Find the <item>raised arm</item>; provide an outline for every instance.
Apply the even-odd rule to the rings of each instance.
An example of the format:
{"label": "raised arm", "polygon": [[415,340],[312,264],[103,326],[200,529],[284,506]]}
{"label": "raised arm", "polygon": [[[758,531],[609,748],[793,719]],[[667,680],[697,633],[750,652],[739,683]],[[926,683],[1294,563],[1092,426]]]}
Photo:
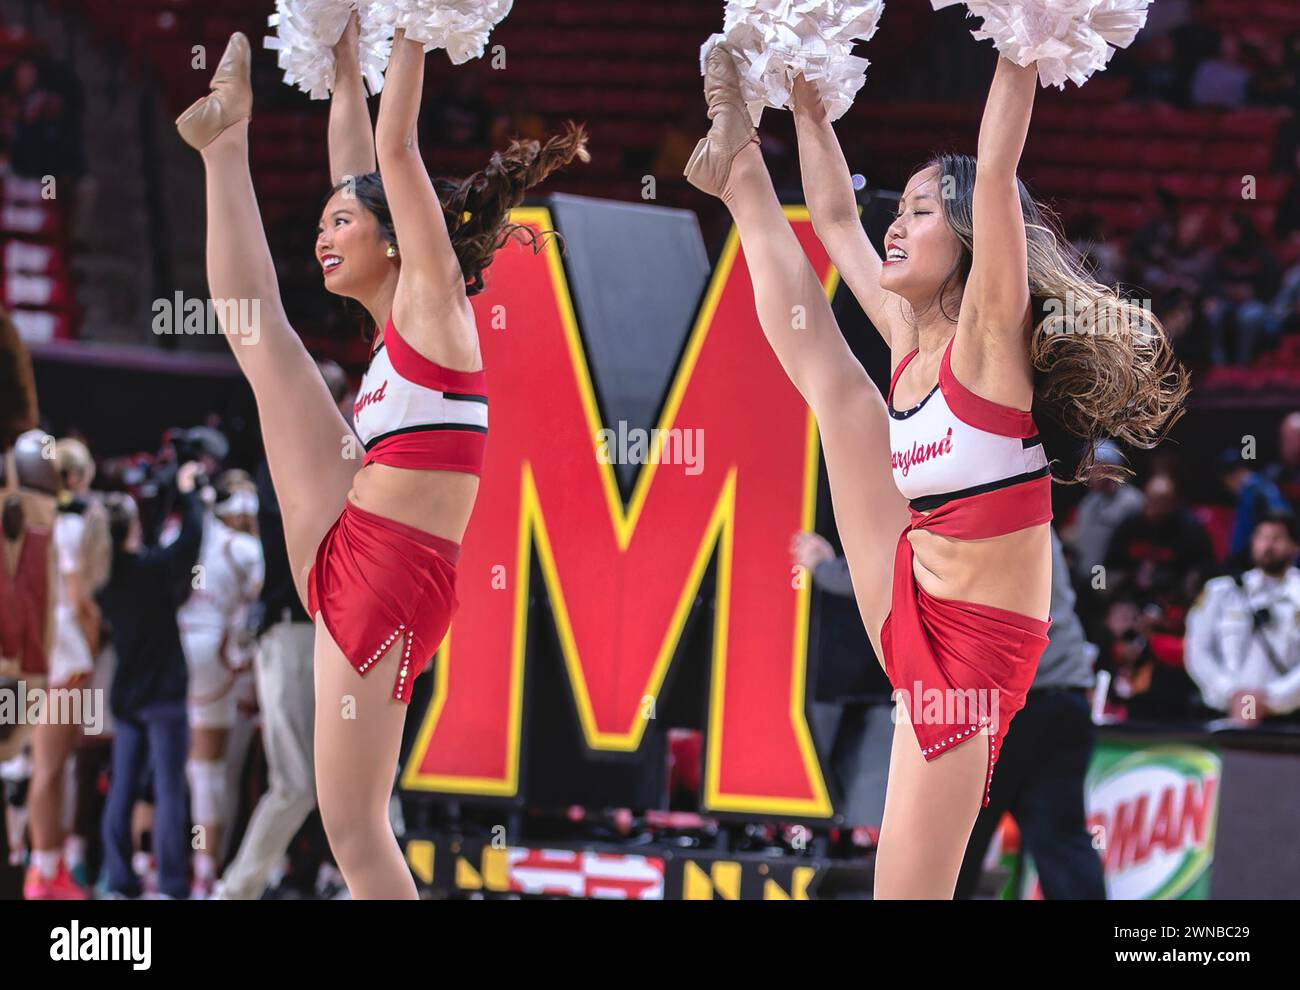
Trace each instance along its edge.
{"label": "raised arm", "polygon": [[178,579],[189,575],[198,559],[204,527],[204,506],[199,493],[196,489],[196,478],[200,467],[191,461],[180,468],[177,475],[177,485],[181,518],[181,529],[176,539],[168,545],[148,547],[140,555],[141,566],[147,569],[167,569],[172,577]]}
{"label": "raised arm", "polygon": [[988,97],[979,135],[976,182],[973,197],[973,261],[962,303],[962,323],[981,333],[1021,343],[1030,305],[1026,232],[1016,175],[1027,137],[1039,72],[1034,64],[1024,69],[1000,57]]}
{"label": "raised arm", "polygon": [[395,37],[381,102],[375,140],[379,164],[400,248],[401,268],[393,309],[397,325],[410,328],[413,343],[435,361],[459,370],[474,370],[479,366],[478,342],[462,270],[450,238],[441,204],[421,156],[416,135],[423,85],[425,56],[421,44],[407,40],[401,29]]}
{"label": "raised arm", "polygon": [[896,331],[905,329],[900,298],[880,287],[882,260],[862,225],[848,165],[816,88],[800,74],[794,85],[792,102],[797,134],[803,186],[814,229],[840,273],[887,344],[892,346]]}
{"label": "raised arm", "polygon": [[336,62],[336,81],[331,101],[328,137],[331,183],[337,185],[348,176],[357,177],[374,172],[376,168],[375,141],[360,65],[358,20],[355,11],[334,50]]}

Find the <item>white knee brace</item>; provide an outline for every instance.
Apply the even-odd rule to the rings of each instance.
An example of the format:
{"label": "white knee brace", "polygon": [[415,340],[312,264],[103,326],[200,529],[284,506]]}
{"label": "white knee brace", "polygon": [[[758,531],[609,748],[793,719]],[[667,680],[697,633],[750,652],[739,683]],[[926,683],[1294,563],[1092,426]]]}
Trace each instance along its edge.
{"label": "white knee brace", "polygon": [[191,812],[194,825],[221,825],[225,816],[226,776],[224,763],[219,761],[190,760],[186,765],[191,794]]}

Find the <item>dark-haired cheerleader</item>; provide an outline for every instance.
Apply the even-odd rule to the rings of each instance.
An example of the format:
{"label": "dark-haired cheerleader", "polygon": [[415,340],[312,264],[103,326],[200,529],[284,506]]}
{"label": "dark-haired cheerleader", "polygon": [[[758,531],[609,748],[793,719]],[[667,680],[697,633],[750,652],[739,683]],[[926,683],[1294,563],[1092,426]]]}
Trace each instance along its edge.
{"label": "dark-haired cheerleader", "polygon": [[1031,410],[1037,397],[1088,443],[1110,436],[1144,448],[1157,443],[1180,409],[1188,387],[1154,316],[1091,280],[1017,177],[1039,72],[1001,58],[987,101],[976,159],[948,154],[925,165],[908,180],[881,257],[863,230],[847,164],[831,127],[825,92],[798,74],[792,96],[807,201],[818,237],[892,352],[893,381],[883,397],[847,347],[822,288],[775,196],[748,109],[740,70],[761,80],[763,60],[738,60],[727,44],[715,44],[705,58],[705,85],[713,127],[687,167],[691,182],[724,200],[735,219],[753,280],[760,323],[772,348],[819,422],[839,530],[863,620],[899,701],[875,876],[877,898],[950,898],[1009,723],[1022,706],[1047,639],[1051,578],[1051,476]]}
{"label": "dark-haired cheerleader", "polygon": [[215,301],[259,301],[260,319],[244,318],[250,306],[220,305],[223,329],[255,393],[297,588],[317,626],[315,760],[320,811],[337,862],[355,898],[415,898],[416,888],[389,823],[387,810],[412,683],[438,649],[456,608],[456,561],[478,490],[487,430],[487,387],[470,295],[480,291],[494,253],[515,231],[508,216],[530,188],[575,158],[585,158],[585,133],[576,126],[545,144],[517,142],[481,173],[459,183],[433,183],[415,141],[424,74],[424,47],[396,30],[376,127],[372,133],[362,82],[356,15],[334,49],[337,67],[330,123],[330,170],[335,185],[321,217],[315,247],[327,291],[360,302],[376,326],[370,363],[356,405],[356,436],[341,416],[319,372],[285,316],[250,176],[247,143],[251,105],[249,42],[234,34],[206,96],[177,120],[181,136],[202,153],[207,177],[209,288]]}

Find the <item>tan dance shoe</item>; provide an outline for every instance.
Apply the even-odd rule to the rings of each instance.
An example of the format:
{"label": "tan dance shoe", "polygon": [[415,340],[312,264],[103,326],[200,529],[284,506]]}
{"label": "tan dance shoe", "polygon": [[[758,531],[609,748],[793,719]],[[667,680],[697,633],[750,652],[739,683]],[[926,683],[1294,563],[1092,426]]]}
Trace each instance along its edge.
{"label": "tan dance shoe", "polygon": [[195,149],[202,150],[222,132],[232,125],[251,116],[252,104],[251,73],[251,48],[247,37],[242,32],[234,32],[210,83],[211,92],[191,105],[175,122],[182,138]]}
{"label": "tan dance shoe", "polygon": [[709,108],[708,114],[713,123],[709,134],[699,142],[686,167],[685,176],[692,185],[715,196],[721,196],[734,159],[748,145],[759,140],[741,92],[740,77],[731,53],[722,45],[718,45],[708,55],[705,62],[705,93]]}

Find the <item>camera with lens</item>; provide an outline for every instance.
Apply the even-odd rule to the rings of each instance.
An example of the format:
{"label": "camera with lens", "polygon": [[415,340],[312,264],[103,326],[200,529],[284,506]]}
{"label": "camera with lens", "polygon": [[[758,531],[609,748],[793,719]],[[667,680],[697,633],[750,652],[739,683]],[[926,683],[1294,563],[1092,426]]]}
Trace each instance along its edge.
{"label": "camera with lens", "polygon": [[[147,544],[154,542],[159,529],[174,507],[178,496],[177,477],[181,466],[192,461],[215,466],[221,464],[229,454],[229,443],[219,431],[204,425],[188,428],[172,428],[165,432],[161,448],[152,456],[145,454],[115,459],[104,464],[100,476],[106,487],[125,490],[134,497],[139,508],[141,523]],[[210,484],[206,471],[201,470],[196,477],[196,490]]]}
{"label": "camera with lens", "polygon": [[[181,465],[191,462],[219,465],[224,462],[229,453],[229,443],[220,432],[210,427],[198,426],[187,429],[170,429],[164,436],[164,446],[155,462],[154,482],[161,488],[174,488],[177,474]],[[212,481],[204,470],[196,474],[196,489],[202,489]]]}

